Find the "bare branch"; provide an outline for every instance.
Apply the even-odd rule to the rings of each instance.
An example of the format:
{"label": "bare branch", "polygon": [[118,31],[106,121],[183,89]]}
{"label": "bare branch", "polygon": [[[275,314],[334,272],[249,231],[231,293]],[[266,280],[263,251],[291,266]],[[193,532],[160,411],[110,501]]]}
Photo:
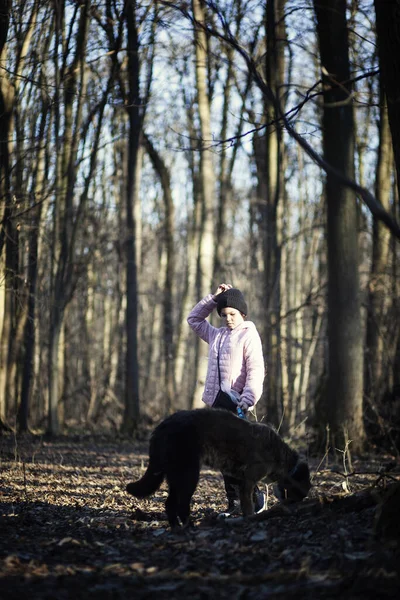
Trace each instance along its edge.
{"label": "bare branch", "polygon": [[[336,177],[340,183],[354,191],[361,199],[376,219],[384,223],[395,237],[400,240],[400,225],[382,205],[370,191],[346,176],[331,165],[299,134],[291,123],[288,114],[283,111],[279,101],[259,70],[255,61],[233,35],[227,22],[215,3],[211,1],[206,1],[207,6],[217,15],[223,31],[217,29],[208,23],[204,24],[196,21],[192,14],[186,8],[186,2],[179,5],[165,0],[161,0],[161,4],[177,10],[197,27],[205,28],[207,33],[232,46],[243,59],[257,86],[273,105],[280,121],[288,133],[301,147],[312,160],[324,171]],[[271,126],[270,122],[265,127]]]}

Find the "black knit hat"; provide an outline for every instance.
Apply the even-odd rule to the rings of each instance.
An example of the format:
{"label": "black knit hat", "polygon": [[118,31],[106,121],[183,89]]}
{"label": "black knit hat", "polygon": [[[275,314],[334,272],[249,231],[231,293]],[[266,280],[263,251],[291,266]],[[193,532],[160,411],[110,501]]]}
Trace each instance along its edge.
{"label": "black knit hat", "polygon": [[221,310],[228,307],[236,309],[243,314],[247,316],[248,308],[243,295],[239,289],[235,288],[230,288],[217,296],[217,312],[221,317]]}

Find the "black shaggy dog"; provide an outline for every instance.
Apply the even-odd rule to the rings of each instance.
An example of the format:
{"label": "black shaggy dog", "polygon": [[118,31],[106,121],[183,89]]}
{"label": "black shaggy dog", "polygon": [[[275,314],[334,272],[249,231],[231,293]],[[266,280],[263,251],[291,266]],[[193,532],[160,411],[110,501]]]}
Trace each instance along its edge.
{"label": "black shaggy dog", "polygon": [[127,485],[127,492],[138,498],[149,496],[157,490],[166,477],[169,488],[169,493],[165,507],[170,526],[174,528],[179,525],[179,519],[184,526],[188,523],[190,514],[190,502],[197,485],[202,464],[207,465],[235,478],[239,481],[239,494],[242,512],[245,517],[254,513],[252,495],[254,487],[258,481],[277,482],[280,499],[293,502],[302,500],[307,494],[311,486],[307,462],[300,461],[298,453],[290,448],[270,426],[241,419],[225,410],[203,408],[195,410],[180,411],[168,417],[157,426],[150,439],[149,460],[148,468],[142,478]]}

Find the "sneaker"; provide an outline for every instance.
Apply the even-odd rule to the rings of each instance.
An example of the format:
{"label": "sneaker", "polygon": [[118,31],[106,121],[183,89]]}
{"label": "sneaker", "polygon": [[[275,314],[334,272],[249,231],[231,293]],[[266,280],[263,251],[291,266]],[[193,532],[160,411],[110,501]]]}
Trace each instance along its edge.
{"label": "sneaker", "polygon": [[238,515],[241,513],[241,509],[239,500],[235,499],[230,499],[228,502],[227,512],[231,515]]}
{"label": "sneaker", "polygon": [[267,501],[266,494],[258,490],[255,493],[255,499],[254,497],[255,505],[255,513],[257,514],[267,509]]}
{"label": "sneaker", "polygon": [[241,514],[241,511],[240,504],[239,500],[229,499],[228,504],[226,511],[222,513],[218,514],[218,518],[227,518],[233,516],[237,516]]}

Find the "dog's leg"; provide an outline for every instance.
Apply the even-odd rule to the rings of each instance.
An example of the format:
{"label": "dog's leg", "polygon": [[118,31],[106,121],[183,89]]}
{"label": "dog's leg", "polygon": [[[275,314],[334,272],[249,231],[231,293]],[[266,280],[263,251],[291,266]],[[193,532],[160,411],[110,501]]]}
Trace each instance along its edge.
{"label": "dog's leg", "polygon": [[255,484],[246,480],[242,480],[240,484],[239,489],[239,494],[241,506],[242,513],[244,517],[254,514],[253,492],[254,490]]}
{"label": "dog's leg", "polygon": [[169,488],[169,495],[166,504],[166,510],[169,523],[172,528],[176,528],[179,525],[178,516],[183,526],[188,524],[190,513],[190,502],[196,488],[199,478],[200,470],[200,466],[197,461],[190,465],[180,466],[167,474],[166,476]]}
{"label": "dog's leg", "polygon": [[190,503],[198,483],[200,472],[200,468],[198,464],[192,466],[184,471],[181,475],[180,487],[178,497],[178,514],[183,526],[189,525],[190,509]]}
{"label": "dog's leg", "polygon": [[178,512],[178,491],[176,487],[170,487],[169,492],[165,505],[165,507],[169,524],[172,529],[179,527]]}

